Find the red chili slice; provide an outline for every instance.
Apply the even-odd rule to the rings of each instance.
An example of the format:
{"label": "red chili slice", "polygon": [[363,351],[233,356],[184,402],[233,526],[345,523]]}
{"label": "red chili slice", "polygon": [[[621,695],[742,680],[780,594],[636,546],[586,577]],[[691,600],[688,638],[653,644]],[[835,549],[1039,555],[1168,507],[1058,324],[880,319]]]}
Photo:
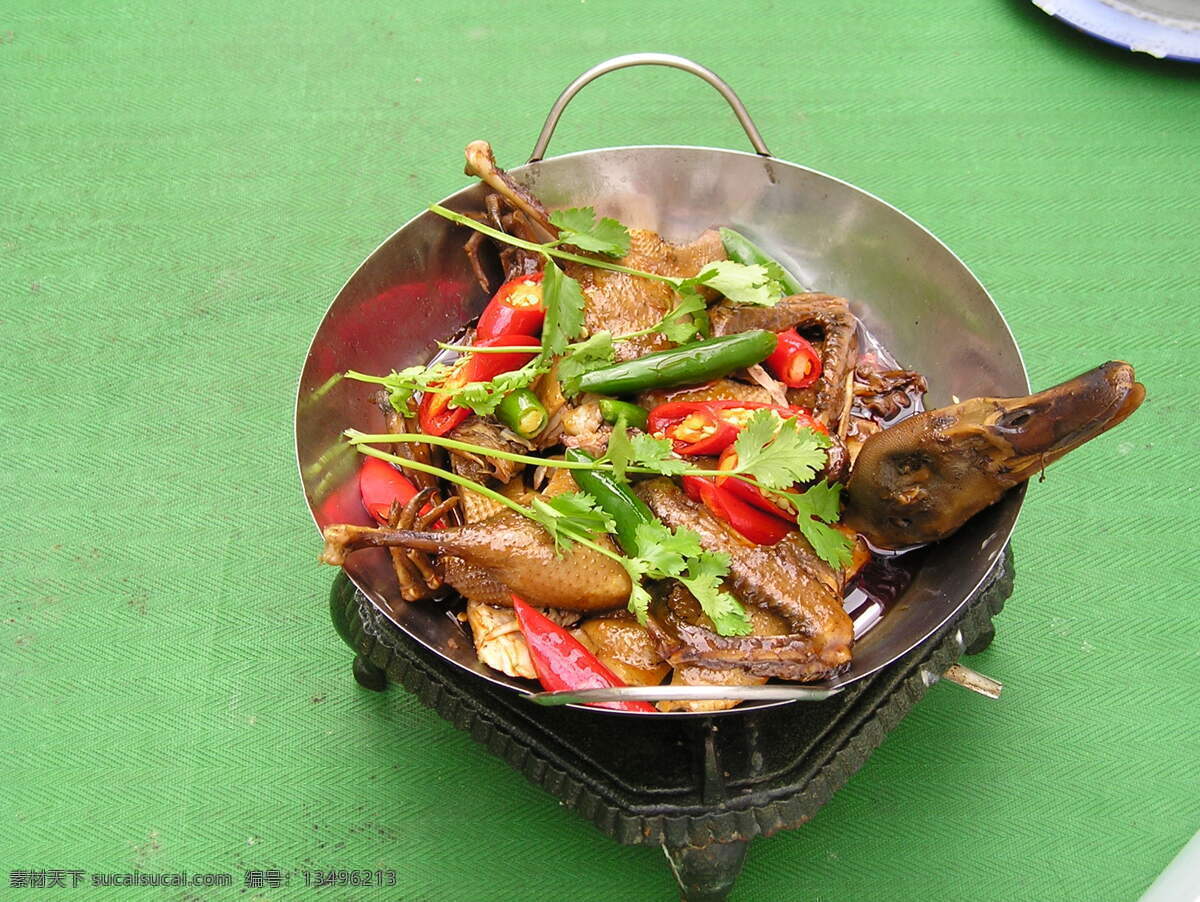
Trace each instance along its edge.
{"label": "red chili slice", "polygon": [[508,281],[498,289],[480,317],[476,329],[477,341],[505,334],[537,335],[541,331],[545,315],[542,293],[542,271],[528,275],[516,277]]}
{"label": "red chili slice", "polygon": [[[413,482],[390,463],[375,457],[365,457],[359,472],[359,487],[364,507],[381,525],[386,525],[393,502],[398,501],[402,505],[407,504],[419,491]],[[421,508],[422,515],[432,509],[429,503]],[[434,524],[434,528],[440,528],[445,524],[440,520]]]}
{"label": "red chili slice", "polygon": [[[782,507],[760,489],[745,480],[726,476],[718,476],[714,483],[742,501],[775,516],[791,522],[795,522],[795,514]],[[730,447],[723,452],[718,462],[718,471],[727,471],[737,468],[738,456],[734,448]]]}
{"label": "red chili slice", "polygon": [[799,427],[809,427],[826,434],[827,428],[812,417],[806,409],[794,406],[783,407],[759,402],[748,402],[732,400],[667,402],[656,407],[649,413],[647,428],[651,434],[672,439],[676,453],[691,456],[720,454],[736,440],[737,435],[756,410],[763,409],[774,410],[782,419],[794,419]]}
{"label": "red chili slice", "polygon": [[675,453],[685,455],[716,455],[736,439],[737,430],[734,426],[718,417],[711,402],[667,402],[653,409],[646,420],[649,433],[672,439]]}
{"label": "red chili slice", "polygon": [[[551,621],[519,597],[512,594],[513,607],[539,681],[545,689],[550,691],[622,687],[626,685],[565,629]],[[595,703],[600,707],[633,712],[653,713],[657,710],[652,704],[639,701]]]}
{"label": "red chili slice", "polygon": [[[510,352],[490,354],[470,354],[460,360],[452,374],[434,388],[455,390],[471,382],[486,382],[504,373],[518,369],[537,356],[533,353]],[[418,406],[418,421],[423,432],[437,436],[445,435],[470,416],[471,410],[451,405],[449,392],[427,391]],[[527,335],[506,333],[475,342],[476,347],[540,347],[540,339]]]}
{"label": "red chili slice", "polygon": [[705,478],[685,475],[681,479],[685,493],[690,497],[703,503],[714,516],[731,526],[737,533],[751,542],[762,545],[773,545],[784,539],[791,529],[791,524],[756,508],[740,500],[724,488]]}
{"label": "red chili slice", "polygon": [[775,377],[786,385],[793,388],[805,388],[814,384],[821,375],[822,365],[820,357],[814,347],[793,328],[777,333],[777,346],[765,362],[765,366]]}

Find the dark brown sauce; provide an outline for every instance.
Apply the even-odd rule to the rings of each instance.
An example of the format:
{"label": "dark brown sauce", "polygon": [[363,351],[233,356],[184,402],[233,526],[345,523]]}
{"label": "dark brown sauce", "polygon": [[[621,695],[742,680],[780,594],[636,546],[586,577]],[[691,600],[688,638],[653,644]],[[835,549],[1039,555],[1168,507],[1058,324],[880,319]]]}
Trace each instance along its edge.
{"label": "dark brown sauce", "polygon": [[[912,582],[923,559],[925,546],[916,546],[898,551],[888,551],[871,547],[871,558],[858,574],[848,583],[843,598],[844,607],[854,623],[854,639],[859,639],[880,622],[885,614],[903,594]],[[905,390],[910,402],[895,415],[884,419],[855,402],[851,412],[853,416],[871,420],[882,428],[887,428],[924,410],[923,394],[910,390]],[[858,322],[858,339],[859,355],[872,354],[883,365],[892,369],[902,368],[888,350]]]}
{"label": "dark brown sauce", "polygon": [[873,553],[871,559],[849,583],[844,594],[844,607],[854,623],[854,639],[858,639],[875,626],[902,595],[911,583],[924,557],[924,546],[900,554],[890,553]]}

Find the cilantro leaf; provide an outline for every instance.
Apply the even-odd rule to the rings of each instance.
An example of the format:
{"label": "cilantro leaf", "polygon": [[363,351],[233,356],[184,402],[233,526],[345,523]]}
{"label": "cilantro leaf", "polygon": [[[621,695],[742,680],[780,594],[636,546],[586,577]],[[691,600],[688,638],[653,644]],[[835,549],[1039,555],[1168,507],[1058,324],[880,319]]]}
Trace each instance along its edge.
{"label": "cilantro leaf", "polygon": [[829,438],[807,427],[799,428],[794,420],[787,420],[781,429],[781,420],[775,412],[764,409],[754,412],[735,442],[734,449],[738,456],[737,472],[754,477],[763,487],[770,489],[788,489],[791,485],[811,480],[827,462],[827,455],[824,449],[829,446]]}
{"label": "cilantro leaf", "polygon": [[536,498],[531,502],[532,509],[539,515],[538,520],[550,533],[559,549],[570,547],[573,539],[612,532],[615,528],[614,522],[597,504],[592,496],[583,492],[572,492],[558,495],[548,500]]}
{"label": "cilantro leaf", "polygon": [[539,357],[517,370],[500,374],[488,382],[469,382],[456,391],[451,398],[451,405],[470,408],[476,415],[485,416],[492,414],[505,396],[517,389],[527,387],[540,375],[549,370],[549,365]]}
{"label": "cilantro leaf", "polygon": [[558,356],[565,352],[569,343],[579,335],[583,327],[584,307],[584,297],[579,282],[568,276],[547,256],[542,285],[544,305],[546,309],[542,340],[542,354],[546,357]]}
{"label": "cilantro leaf", "polygon": [[851,561],[854,543],[852,539],[841,531],[809,517],[801,516],[796,523],[800,531],[819,557],[831,566],[839,570],[845,568]]}
{"label": "cilantro leaf", "polygon": [[764,266],[757,264],[742,264],[724,260],[709,264],[703,272],[692,278],[681,281],[678,287],[684,289],[702,285],[716,289],[732,302],[764,306],[773,306],[783,297],[783,288]]}
{"label": "cilantro leaf", "polygon": [[593,207],[584,207],[557,211],[550,214],[550,222],[560,229],[560,239],[582,250],[605,254],[614,257],[624,256],[630,248],[630,236],[626,227],[616,220],[606,217],[597,221]]}
{"label": "cilantro leaf", "polygon": [[615,425],[609,438],[606,453],[602,459],[612,464],[613,475],[619,480],[625,480],[625,471],[630,462],[632,455],[632,444],[629,437],[624,418],[620,417]]}
{"label": "cilantro leaf", "polygon": [[659,521],[638,524],[635,537],[638,554],[629,560],[629,571],[635,587],[630,597],[629,608],[645,624],[651,596],[640,584],[641,577],[656,579],[676,578],[692,592],[720,635],[745,635],[751,631],[751,625],[743,607],[732,595],[720,587],[728,574],[729,558],[728,554],[704,552],[697,533],[682,527],[672,530]]}
{"label": "cilantro leaf", "polygon": [[634,613],[639,623],[645,626],[648,616],[648,609],[652,599],[649,593],[641,584],[635,574],[631,573],[632,589],[627,608]]}
{"label": "cilantro leaf", "polygon": [[720,587],[728,574],[729,556],[724,553],[703,552],[692,559],[686,573],[679,580],[694,595],[720,635],[747,635],[751,633],[752,626],[744,608],[731,594]]}
{"label": "cilantro leaf", "polygon": [[[705,299],[692,288],[682,288],[680,292],[681,298],[679,303],[654,328],[676,344],[684,343],[695,337],[697,332],[706,331],[701,329],[702,322],[697,318],[706,313],[707,305]],[[707,326],[707,316],[703,315],[703,325]]]}
{"label": "cilantro leaf", "polygon": [[700,555],[702,551],[698,535],[690,530],[683,528],[673,531],[659,521],[638,524],[635,531],[635,541],[639,559],[643,564],[643,573],[654,578],[678,577],[688,568],[688,559]]}
{"label": "cilantro leaf", "polygon": [[765,269],[769,279],[779,284],[781,291],[786,292],[786,286],[789,281],[794,281],[778,262],[774,260],[766,260],[761,264]]}
{"label": "cilantro leaf", "polygon": [[344,376],[353,380],[378,384],[384,387],[388,392],[388,398],[392,408],[406,417],[414,416],[414,412],[409,402],[415,392],[427,391],[436,383],[444,380],[455,367],[444,364],[436,364],[432,366],[418,365],[395,371],[384,377],[373,376],[349,370]]}
{"label": "cilantro leaf", "polygon": [[614,361],[613,338],[611,332],[604,331],[596,333],[577,346],[569,350],[567,354],[560,359],[557,372],[562,391],[566,396],[574,396],[580,392],[579,381],[583,374],[608,365]]}
{"label": "cilantro leaf", "polygon": [[799,507],[809,515],[817,518],[826,523],[834,523],[839,519],[840,511],[840,500],[841,488],[840,484],[832,484],[826,480],[822,480],[803,492],[797,500]]}
{"label": "cilantro leaf", "polygon": [[666,439],[658,439],[648,434],[639,434],[630,441],[630,460],[633,464],[647,468],[664,475],[678,475],[686,471],[689,466],[688,462],[673,455],[673,446],[671,441]]}

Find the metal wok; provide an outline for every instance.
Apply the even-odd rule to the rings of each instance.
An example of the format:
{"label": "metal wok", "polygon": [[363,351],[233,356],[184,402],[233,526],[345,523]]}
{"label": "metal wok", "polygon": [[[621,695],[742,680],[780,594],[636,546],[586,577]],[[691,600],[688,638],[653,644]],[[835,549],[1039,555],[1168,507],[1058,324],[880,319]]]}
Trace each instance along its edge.
{"label": "metal wok", "polygon": [[[508,170],[551,208],[589,205],[630,225],[655,230],[670,240],[687,241],[710,226],[727,225],[746,233],[789,267],[806,286],[850,298],[855,313],[901,362],[928,377],[930,408],[975,396],[1020,396],[1031,390],[1018,349],[995,303],[965,264],[927,230],[881,199],[834,177],[773,157],[734,92],[710,71],[688,60],[660,54],[639,54],[606,61],[583,74],[564,91],[552,109],[528,164]],[[335,522],[369,523],[357,492],[358,455],[339,438],[346,427],[380,433],[383,417],[371,400],[373,386],[341,378],[347,369],[378,374],[428,360],[438,340],[456,333],[479,313],[486,301],[462,250],[464,231],[432,213],[422,212],[386,239],[349,278],[327,311],[311,343],[300,380],[295,415],[297,457],[306,498],[318,529]],[[681,68],[711,83],[731,105],[757,152],[663,145],[593,149],[542,159],[560,114],[577,91],[594,78],[621,67],[650,64]],[[868,676],[919,646],[960,610],[1000,559],[1016,520],[1024,491],[1017,489],[929,552],[911,585],[879,623],[855,644],[852,667],[839,677],[812,687],[832,691]],[[351,579],[395,625],[431,651],[486,680],[529,694],[535,687],[479,664],[469,636],[442,604],[401,601],[386,550],[372,549],[354,553],[346,569]],[[474,184],[438,202],[459,212],[482,209],[484,189]],[[743,711],[775,701],[740,706],[727,713]],[[605,709],[579,707],[591,713],[614,714]]]}

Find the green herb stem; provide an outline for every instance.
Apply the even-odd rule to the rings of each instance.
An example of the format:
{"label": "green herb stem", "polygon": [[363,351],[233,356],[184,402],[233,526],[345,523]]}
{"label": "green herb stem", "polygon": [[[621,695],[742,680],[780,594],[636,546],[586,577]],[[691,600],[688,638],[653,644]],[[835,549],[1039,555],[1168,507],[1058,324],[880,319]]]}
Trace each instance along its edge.
{"label": "green herb stem", "polygon": [[[544,526],[543,518],[531,509],[479,483],[444,469],[431,465],[401,457],[369,446],[358,445],[357,449],[360,453],[387,461],[399,466],[430,474],[486,497]],[[616,561],[632,574],[631,566],[627,558],[606,548],[574,530],[568,527],[566,531],[572,540]]]}
{"label": "green herb stem", "polygon": [[[350,443],[357,446],[378,443],[417,443],[437,446],[466,453],[491,457],[529,465],[572,470],[584,470],[600,472],[613,472],[613,467],[602,460],[593,462],[544,458],[504,451],[454,439],[418,433],[366,434],[354,429],[347,429],[344,433]],[[751,476],[745,475],[738,469],[720,471],[698,468],[690,468],[674,475],[713,478],[720,476],[736,478],[764,491],[794,499],[802,497],[801,493],[769,488],[761,485]],[[645,475],[664,475],[657,470],[633,465],[625,466],[625,471]],[[470,485],[463,486],[490,497],[503,497],[473,482],[466,480]],[[462,486],[462,477],[446,478]],[[394,456],[388,454],[384,459],[395,461]],[[434,467],[437,475],[446,472]],[[371,449],[372,456],[382,456]],[[505,499],[510,507],[516,503]],[[412,467],[417,470],[427,465]]]}

